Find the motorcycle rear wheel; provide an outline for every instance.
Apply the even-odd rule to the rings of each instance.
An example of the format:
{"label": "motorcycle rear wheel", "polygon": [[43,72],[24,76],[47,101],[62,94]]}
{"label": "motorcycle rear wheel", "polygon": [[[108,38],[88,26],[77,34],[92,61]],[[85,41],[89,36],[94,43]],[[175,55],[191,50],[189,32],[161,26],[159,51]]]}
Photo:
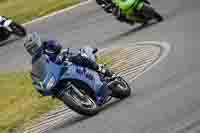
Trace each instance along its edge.
{"label": "motorcycle rear wheel", "polygon": [[131,95],[131,89],[128,83],[121,77],[117,77],[114,81],[111,81],[114,83],[110,83],[113,85],[110,86],[112,91],[112,96],[116,98],[123,99]]}

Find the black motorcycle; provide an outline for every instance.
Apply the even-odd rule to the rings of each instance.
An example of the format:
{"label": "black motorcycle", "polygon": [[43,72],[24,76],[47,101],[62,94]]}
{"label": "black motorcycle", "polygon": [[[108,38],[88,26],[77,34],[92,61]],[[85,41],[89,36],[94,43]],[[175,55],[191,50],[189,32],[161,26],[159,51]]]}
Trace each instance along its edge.
{"label": "black motorcycle", "polygon": [[4,17],[0,16],[0,41],[3,41],[8,39],[11,35],[15,35],[19,37],[25,37],[27,33],[26,34],[26,29],[21,25],[8,18],[3,16]]}

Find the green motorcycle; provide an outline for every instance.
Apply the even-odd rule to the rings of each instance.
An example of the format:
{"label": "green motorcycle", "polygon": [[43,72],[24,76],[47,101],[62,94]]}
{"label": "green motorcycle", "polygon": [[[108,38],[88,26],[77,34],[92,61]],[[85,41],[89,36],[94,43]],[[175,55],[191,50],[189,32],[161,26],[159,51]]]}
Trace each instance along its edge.
{"label": "green motorcycle", "polygon": [[101,5],[104,9],[106,12],[111,13],[116,17],[116,19],[122,22],[125,22],[132,25],[136,23],[140,23],[144,25],[147,24],[148,24],[148,22],[154,19],[158,21],[159,22],[163,21],[163,17],[152,7],[149,1],[145,0],[96,0],[97,4]]}

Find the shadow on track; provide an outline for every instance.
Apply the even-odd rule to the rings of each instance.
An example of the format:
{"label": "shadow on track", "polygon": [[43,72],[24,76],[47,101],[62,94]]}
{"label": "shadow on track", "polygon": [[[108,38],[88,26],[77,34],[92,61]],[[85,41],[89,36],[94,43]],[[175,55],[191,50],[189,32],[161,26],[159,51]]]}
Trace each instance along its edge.
{"label": "shadow on track", "polygon": [[[179,0],[178,5],[177,3],[177,7],[165,14],[163,14],[165,17],[165,19],[172,19],[177,16],[184,14],[186,12],[188,12],[198,10],[200,9],[200,1],[198,0]],[[173,5],[173,2],[172,3]]]}
{"label": "shadow on track", "polygon": [[107,42],[111,42],[117,40],[119,40],[121,38],[128,36],[128,35],[136,33],[145,29],[149,28],[154,25],[158,24],[158,22],[153,22],[151,23],[150,23],[146,25],[140,25],[136,27],[135,27],[132,29],[126,32],[120,34],[111,38],[109,38],[109,39],[104,41],[103,43]]}
{"label": "shadow on track", "polygon": [[[71,117],[67,120],[67,121],[58,126],[57,126],[49,131],[49,133],[50,133],[63,128],[67,128],[74,125],[82,122],[88,119],[92,118],[93,117],[86,116],[79,115],[75,115]],[[100,113],[101,114],[110,108],[112,108],[116,106],[120,103],[124,101],[126,101],[126,99],[122,100],[114,99],[116,100],[114,100],[111,102],[105,105],[97,115],[93,116],[94,117],[99,115]],[[132,94],[129,98],[134,97],[132,96],[136,96]]]}
{"label": "shadow on track", "polygon": [[7,40],[0,42],[0,47],[2,47],[6,45],[9,45],[16,41],[23,39],[21,38],[16,37],[12,37]]}

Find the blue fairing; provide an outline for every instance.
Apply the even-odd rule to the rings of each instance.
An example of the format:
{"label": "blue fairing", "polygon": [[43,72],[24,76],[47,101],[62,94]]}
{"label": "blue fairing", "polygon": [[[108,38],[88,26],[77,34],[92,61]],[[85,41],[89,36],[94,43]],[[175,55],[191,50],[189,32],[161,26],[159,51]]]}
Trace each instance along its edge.
{"label": "blue fairing", "polygon": [[[43,56],[39,57],[39,55],[37,59],[35,58],[33,63],[33,67],[32,72],[36,77],[37,78],[33,77],[32,79],[36,79],[34,83],[36,87],[37,86],[40,86],[35,88],[42,91],[44,96],[45,95],[47,96],[49,95],[53,95],[52,90],[59,81],[64,80],[78,80],[82,81],[87,84],[90,88],[91,90],[92,88],[94,93],[95,91],[96,96],[103,96],[104,94],[103,90],[101,89],[103,85],[105,85],[101,80],[99,75],[95,71],[89,70],[91,69],[86,68],[73,64],[72,64],[65,66],[62,64],[56,64],[52,62]],[[51,86],[49,89],[49,84],[51,84]]]}
{"label": "blue fairing", "polygon": [[99,76],[96,72],[84,67],[78,66],[74,64],[70,64],[72,65],[68,65],[67,70],[64,74],[63,73],[62,79],[67,79],[72,80],[70,79],[76,80],[80,80],[86,83],[89,87],[93,89],[93,91],[97,94],[95,95],[100,95],[102,94],[101,89],[104,83],[101,80]]}
{"label": "blue fairing", "polygon": [[63,65],[56,64],[50,61],[48,63],[47,62],[45,67],[49,76],[50,75],[52,74],[53,77],[54,75],[55,80],[58,81],[60,80],[61,74],[62,69],[64,68]]}

